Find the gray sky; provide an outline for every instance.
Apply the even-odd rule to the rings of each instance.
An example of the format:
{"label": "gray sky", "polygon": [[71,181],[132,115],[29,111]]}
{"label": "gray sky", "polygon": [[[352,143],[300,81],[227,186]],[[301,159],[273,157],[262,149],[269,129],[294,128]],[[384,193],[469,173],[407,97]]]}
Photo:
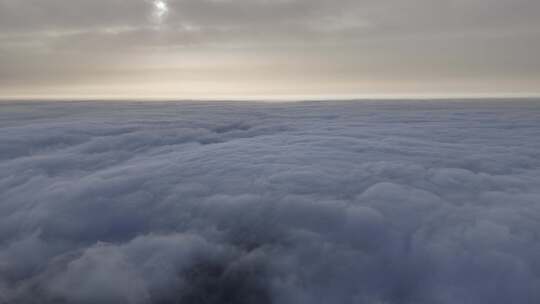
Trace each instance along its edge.
{"label": "gray sky", "polygon": [[133,0],[0,0],[0,97],[215,98],[365,96],[390,96],[527,95],[540,93],[540,2],[536,0],[302,0],[171,0],[165,1]]}

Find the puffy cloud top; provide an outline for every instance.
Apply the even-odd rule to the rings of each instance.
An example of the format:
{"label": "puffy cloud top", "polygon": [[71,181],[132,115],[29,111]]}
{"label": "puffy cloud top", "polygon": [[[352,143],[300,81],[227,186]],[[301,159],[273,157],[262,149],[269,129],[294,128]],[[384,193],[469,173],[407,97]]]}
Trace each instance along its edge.
{"label": "puffy cloud top", "polygon": [[540,107],[536,101],[510,103],[480,102],[378,102],[270,104],[225,103],[5,103],[0,106],[0,303],[387,303],[533,303],[540,302],[540,140]]}

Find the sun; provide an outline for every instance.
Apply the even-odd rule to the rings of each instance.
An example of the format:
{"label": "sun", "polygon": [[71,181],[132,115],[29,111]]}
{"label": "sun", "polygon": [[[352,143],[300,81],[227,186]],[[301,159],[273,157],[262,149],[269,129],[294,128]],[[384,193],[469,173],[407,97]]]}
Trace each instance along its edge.
{"label": "sun", "polygon": [[164,18],[167,14],[169,10],[169,8],[167,2],[163,0],[154,0],[153,2],[154,10],[153,14],[157,22],[160,23],[162,22]]}

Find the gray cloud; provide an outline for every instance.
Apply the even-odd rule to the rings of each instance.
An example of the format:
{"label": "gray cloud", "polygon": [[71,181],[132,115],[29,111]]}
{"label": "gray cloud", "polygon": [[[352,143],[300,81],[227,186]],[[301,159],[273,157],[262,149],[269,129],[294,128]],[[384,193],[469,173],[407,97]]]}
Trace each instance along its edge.
{"label": "gray cloud", "polygon": [[500,102],[393,102],[265,104],[231,103],[3,103],[0,108],[0,303],[439,303],[528,303],[540,301],[539,218],[540,160],[538,140],[540,107],[533,101]]}
{"label": "gray cloud", "polygon": [[[210,91],[222,97],[226,90],[216,87],[215,83],[232,81],[231,87],[240,87],[240,95],[266,90],[268,83],[278,83],[281,78],[272,74],[272,68],[285,79],[273,91],[290,91],[297,94],[319,93],[313,87],[324,88],[327,94],[346,93],[410,92],[423,93],[537,93],[539,81],[537,54],[540,50],[540,22],[537,17],[540,6],[536,0],[444,1],[413,0],[401,1],[329,1],[287,0],[265,1],[230,0],[224,1],[202,0],[169,0],[167,17],[160,25],[152,21],[152,2],[143,0],[88,1],[84,0],[24,1],[0,0],[0,84],[6,95],[17,95],[26,90],[38,94],[40,86],[53,90],[85,91],[81,86],[108,87],[91,93],[110,93],[116,85],[125,94],[130,86],[141,86],[142,82],[133,83],[132,75],[143,78],[147,70],[160,70],[175,96],[186,97]],[[206,89],[187,89],[202,81],[196,77],[187,79],[169,72],[184,69],[183,57],[200,64],[208,60],[217,63],[210,68],[200,67]],[[162,88],[146,81],[147,95],[158,95]],[[245,56],[258,58],[256,63],[240,64]],[[285,85],[292,82],[300,83],[300,88]],[[243,77],[259,80],[247,84]],[[160,57],[167,65],[154,63]],[[314,73],[310,69],[320,70]]]}

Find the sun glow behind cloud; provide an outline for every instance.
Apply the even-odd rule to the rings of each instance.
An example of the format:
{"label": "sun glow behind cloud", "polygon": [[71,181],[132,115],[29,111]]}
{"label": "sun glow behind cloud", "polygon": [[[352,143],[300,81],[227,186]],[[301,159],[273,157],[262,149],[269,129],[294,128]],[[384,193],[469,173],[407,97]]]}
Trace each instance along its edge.
{"label": "sun glow behind cloud", "polygon": [[[249,96],[277,97],[288,96],[376,96],[523,95],[539,95],[540,65],[537,54],[540,50],[540,22],[534,13],[540,9],[540,2],[528,0],[493,0],[489,8],[482,6],[480,0],[458,1],[449,6],[443,3],[421,0],[406,5],[392,0],[337,1],[311,0],[249,1],[241,0],[153,0],[131,1],[83,0],[59,1],[36,4],[25,1],[0,0],[0,98],[39,96],[43,98],[58,96],[69,98],[99,96],[130,98],[211,98],[245,98]],[[506,8],[510,1],[515,9],[510,12]]]}
{"label": "sun glow behind cloud", "polygon": [[154,22],[158,24],[162,24],[164,22],[169,10],[169,8],[167,2],[162,0],[154,0],[152,1],[153,7],[153,12],[152,14]]}

